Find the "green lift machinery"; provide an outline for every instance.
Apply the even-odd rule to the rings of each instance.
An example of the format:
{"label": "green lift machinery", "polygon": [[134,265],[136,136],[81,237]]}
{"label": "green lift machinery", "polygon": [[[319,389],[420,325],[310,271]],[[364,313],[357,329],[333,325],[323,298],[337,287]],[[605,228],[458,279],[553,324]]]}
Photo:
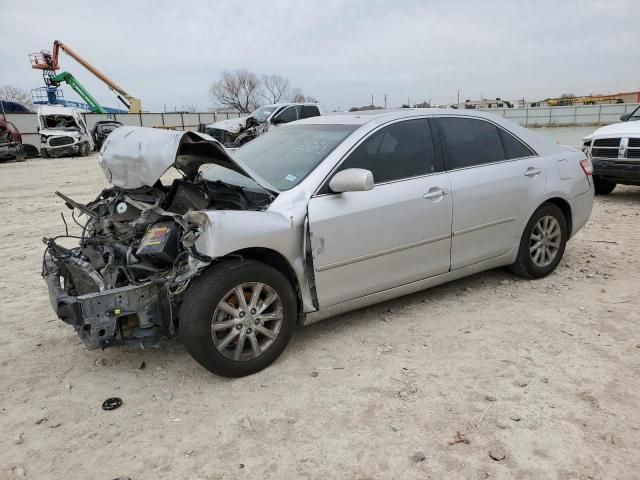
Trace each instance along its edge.
{"label": "green lift machinery", "polygon": [[91,112],[96,113],[107,113],[107,111],[70,72],[65,71],[54,75],[49,76],[46,80],[48,86],[57,87],[63,82],[70,86],[90,107]]}

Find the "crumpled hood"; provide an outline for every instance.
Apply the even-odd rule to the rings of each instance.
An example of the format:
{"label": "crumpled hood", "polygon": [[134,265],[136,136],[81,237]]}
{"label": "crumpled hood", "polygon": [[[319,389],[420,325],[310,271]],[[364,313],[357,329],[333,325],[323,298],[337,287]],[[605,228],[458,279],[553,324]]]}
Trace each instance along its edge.
{"label": "crumpled hood", "polygon": [[590,136],[595,137],[615,135],[636,135],[640,136],[640,121],[629,121],[627,122],[621,122],[605,126],[598,129]]}
{"label": "crumpled hood", "polygon": [[123,126],[113,131],[106,139],[98,156],[99,163],[107,179],[112,185],[126,189],[130,189],[154,185],[169,168],[174,166],[188,176],[194,177],[203,164],[216,164],[252,178],[245,170],[231,158],[220,143],[208,135],[190,131],[176,131],[143,127]]}
{"label": "crumpled hood", "polygon": [[250,116],[245,116],[243,117],[233,118],[216,122],[208,125],[207,124],[206,128],[211,128],[223,130],[232,133],[237,133],[246,126],[246,121]]}

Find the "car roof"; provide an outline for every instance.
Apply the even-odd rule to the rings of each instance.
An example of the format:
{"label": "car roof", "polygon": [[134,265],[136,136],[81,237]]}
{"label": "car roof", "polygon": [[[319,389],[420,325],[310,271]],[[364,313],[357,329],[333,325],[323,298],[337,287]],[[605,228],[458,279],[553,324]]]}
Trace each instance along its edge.
{"label": "car roof", "polygon": [[320,106],[318,103],[314,102],[281,102],[279,103],[263,105],[257,108],[271,107],[292,106],[302,105],[303,106]]}
{"label": "car roof", "polygon": [[350,124],[363,125],[370,122],[382,123],[393,120],[407,118],[423,116],[467,116],[495,120],[498,116],[477,111],[478,110],[458,109],[422,108],[399,108],[401,109],[372,110],[353,112],[337,112],[322,116],[312,117],[301,120],[295,123],[302,124]]}
{"label": "car roof", "polygon": [[430,116],[438,117],[451,116],[483,119],[498,125],[514,134],[540,155],[562,152],[558,146],[539,134],[523,127],[507,118],[494,114],[471,109],[410,108],[412,109],[374,110],[344,113],[333,113],[328,115],[312,117],[292,122],[292,125],[355,125],[359,127],[370,131],[388,122],[396,120]]}

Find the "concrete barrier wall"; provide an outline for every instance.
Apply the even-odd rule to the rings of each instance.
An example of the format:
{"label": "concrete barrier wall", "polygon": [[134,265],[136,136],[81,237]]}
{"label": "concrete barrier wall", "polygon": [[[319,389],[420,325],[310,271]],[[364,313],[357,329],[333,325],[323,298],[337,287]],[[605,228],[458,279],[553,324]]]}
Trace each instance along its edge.
{"label": "concrete barrier wall", "polygon": [[[218,121],[241,116],[242,114],[227,112],[216,113],[205,112],[201,113],[152,113],[130,114],[108,114],[86,113],[82,114],[89,129],[93,128],[96,122],[104,120],[116,120],[126,125],[152,127],[169,127],[181,130],[188,130],[197,131],[200,124],[208,124]],[[22,134],[23,142],[39,147],[40,141],[38,130],[37,113],[0,113],[0,117],[4,117],[8,121],[13,123]]]}
{"label": "concrete barrier wall", "polygon": [[620,121],[619,117],[625,113],[631,113],[639,104],[609,104],[605,105],[590,105],[555,107],[509,108],[491,109],[483,109],[482,111],[497,114],[526,127],[593,126],[612,124]]}
{"label": "concrete barrier wall", "polygon": [[[500,115],[526,127],[575,126],[591,126],[604,125],[619,122],[620,115],[632,112],[639,104],[616,104],[612,105],[592,105],[582,106],[485,109],[483,111]],[[102,120],[116,120],[126,125],[152,127],[169,127],[181,130],[197,130],[199,125],[241,116],[242,114],[228,112],[216,113],[152,113],[130,114],[106,114],[84,113],[84,119],[91,130],[96,122]],[[37,115],[33,113],[0,113],[9,121],[15,124],[22,134],[24,143],[28,143],[39,146],[40,142],[37,130]]]}

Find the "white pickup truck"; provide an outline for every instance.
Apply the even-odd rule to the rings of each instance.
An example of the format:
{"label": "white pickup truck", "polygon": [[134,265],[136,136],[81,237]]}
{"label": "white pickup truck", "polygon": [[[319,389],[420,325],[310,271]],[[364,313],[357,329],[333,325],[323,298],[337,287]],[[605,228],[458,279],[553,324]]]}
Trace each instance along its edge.
{"label": "white pickup truck", "polygon": [[640,186],[640,105],[635,110],[620,117],[621,122],[602,127],[583,139],[583,150],[591,156],[593,167],[593,177],[596,194],[603,195],[611,193],[617,184],[634,185]]}
{"label": "white pickup truck", "polygon": [[325,114],[324,109],[316,103],[279,103],[262,106],[246,116],[219,121],[205,126],[205,133],[220,141],[226,148],[236,148],[241,146],[266,131],[273,125],[279,125],[306,118],[318,116]]}

